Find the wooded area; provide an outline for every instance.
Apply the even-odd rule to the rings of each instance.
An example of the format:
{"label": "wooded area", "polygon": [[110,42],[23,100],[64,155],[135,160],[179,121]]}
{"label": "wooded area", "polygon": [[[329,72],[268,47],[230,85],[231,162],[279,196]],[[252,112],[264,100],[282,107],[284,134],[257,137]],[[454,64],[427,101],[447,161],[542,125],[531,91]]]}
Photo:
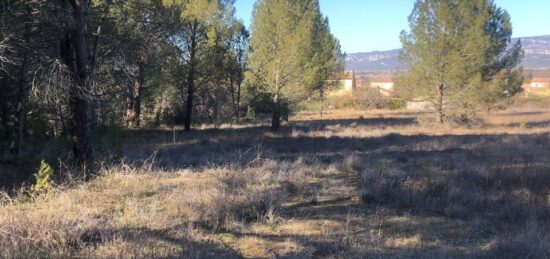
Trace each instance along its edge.
{"label": "wooded area", "polygon": [[3,161],[18,163],[33,151],[29,146],[39,143],[39,139],[66,138],[72,149],[72,162],[89,173],[93,172],[94,153],[91,139],[94,129],[118,127],[133,128],[163,126],[171,127],[182,126],[186,132],[199,123],[218,124],[239,122],[244,113],[273,113],[272,130],[278,130],[280,118],[310,93],[323,90],[327,78],[343,69],[343,61],[338,42],[330,32],[328,21],[320,12],[318,0],[298,1],[271,0],[259,2],[256,7],[252,38],[244,23],[236,18],[232,0],[147,0],[113,1],[63,0],[57,1],[35,0],[9,0],[0,4],[1,66],[0,149]]}

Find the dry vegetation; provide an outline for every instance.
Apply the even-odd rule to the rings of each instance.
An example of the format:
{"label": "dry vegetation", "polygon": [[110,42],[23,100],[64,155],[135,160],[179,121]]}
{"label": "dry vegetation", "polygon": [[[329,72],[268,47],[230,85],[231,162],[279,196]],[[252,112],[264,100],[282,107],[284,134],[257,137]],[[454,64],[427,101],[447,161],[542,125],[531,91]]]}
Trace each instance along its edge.
{"label": "dry vegetation", "polygon": [[519,106],[513,109],[480,116],[479,121],[467,127],[437,126],[430,123],[430,114],[404,111],[386,112],[345,111],[328,114],[321,120],[314,114],[302,114],[275,135],[260,127],[227,127],[223,129],[206,129],[192,133],[177,132],[175,142],[171,131],[157,130],[125,132],[121,149],[125,162],[105,167],[93,181],[58,186],[45,193],[30,198],[23,194],[2,200],[0,211],[0,257],[15,258],[41,257],[156,258],[284,257],[297,258],[420,257],[424,258],[473,257],[512,258],[550,258],[550,188],[550,106],[534,106]]}

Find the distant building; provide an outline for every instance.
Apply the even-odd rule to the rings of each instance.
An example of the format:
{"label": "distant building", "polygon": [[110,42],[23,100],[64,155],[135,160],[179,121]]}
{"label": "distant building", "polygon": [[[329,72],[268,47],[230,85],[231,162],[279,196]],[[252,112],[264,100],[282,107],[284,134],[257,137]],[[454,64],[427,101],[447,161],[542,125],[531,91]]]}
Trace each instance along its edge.
{"label": "distant building", "polygon": [[550,78],[533,78],[530,83],[525,83],[522,87],[526,93],[546,93],[550,92]]}
{"label": "distant building", "polygon": [[334,78],[327,80],[332,83],[336,83],[336,86],[330,91],[326,94],[330,97],[337,97],[352,96],[354,91],[355,91],[357,86],[356,83],[355,72],[353,71],[346,71]]}
{"label": "distant building", "polygon": [[389,75],[386,75],[382,76],[374,77],[370,83],[370,87],[379,90],[380,94],[384,96],[389,97],[393,96],[395,93],[395,85],[391,76]]}

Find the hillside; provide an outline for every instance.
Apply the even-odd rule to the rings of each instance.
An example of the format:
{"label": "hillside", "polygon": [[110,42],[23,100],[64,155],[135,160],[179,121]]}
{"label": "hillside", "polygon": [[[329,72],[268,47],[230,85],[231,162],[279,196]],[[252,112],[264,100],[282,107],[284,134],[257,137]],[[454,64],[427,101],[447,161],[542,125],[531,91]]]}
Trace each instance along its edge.
{"label": "hillside", "polygon": [[[400,49],[394,49],[394,50],[359,53],[353,53],[347,54],[346,61],[346,70],[385,72],[407,68],[406,64],[402,64],[399,60],[399,55]],[[520,38],[522,42],[525,53],[525,57],[522,63],[522,66],[527,69],[543,69],[550,68],[550,35],[545,36],[529,37]]]}

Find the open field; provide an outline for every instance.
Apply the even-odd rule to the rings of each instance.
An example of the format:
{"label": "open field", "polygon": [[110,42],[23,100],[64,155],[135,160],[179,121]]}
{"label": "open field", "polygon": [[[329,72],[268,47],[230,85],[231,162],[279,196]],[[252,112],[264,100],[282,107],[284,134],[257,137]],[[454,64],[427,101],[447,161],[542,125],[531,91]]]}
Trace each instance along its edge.
{"label": "open field", "polygon": [[124,162],[104,167],[96,180],[59,186],[31,200],[24,195],[3,199],[0,209],[0,257],[17,257],[172,258],[176,257],[195,258],[313,258],[417,257],[428,258],[482,257],[496,258],[550,258],[550,108],[542,105],[536,107],[526,106],[489,114],[480,114],[480,120],[468,127],[441,126],[430,123],[430,113],[407,111],[336,111],[321,118],[316,114],[300,114],[276,134],[262,127],[244,126],[200,130],[188,134],[166,130],[127,131],[122,138],[120,150]]}

